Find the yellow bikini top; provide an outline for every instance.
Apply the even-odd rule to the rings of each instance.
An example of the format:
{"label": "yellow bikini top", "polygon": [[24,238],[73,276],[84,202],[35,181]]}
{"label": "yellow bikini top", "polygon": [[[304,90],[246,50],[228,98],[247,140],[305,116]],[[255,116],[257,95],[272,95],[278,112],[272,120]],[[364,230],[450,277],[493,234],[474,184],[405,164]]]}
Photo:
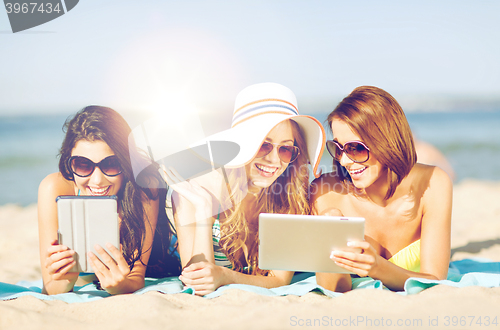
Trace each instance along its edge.
{"label": "yellow bikini top", "polygon": [[419,239],[399,251],[390,258],[389,261],[398,266],[413,272],[420,272],[420,239]]}

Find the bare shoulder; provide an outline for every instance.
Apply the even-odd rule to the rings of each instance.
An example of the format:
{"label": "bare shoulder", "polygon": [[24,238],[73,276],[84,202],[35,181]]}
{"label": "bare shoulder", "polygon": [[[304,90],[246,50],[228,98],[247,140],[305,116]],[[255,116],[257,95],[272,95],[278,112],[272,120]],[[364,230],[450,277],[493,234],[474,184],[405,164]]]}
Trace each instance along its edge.
{"label": "bare shoulder", "polygon": [[424,195],[439,196],[439,194],[448,193],[452,191],[453,184],[451,179],[449,175],[443,170],[439,167],[417,163],[412,170],[409,175],[409,177],[412,182],[414,186],[420,186]]}
{"label": "bare shoulder", "polygon": [[313,181],[310,186],[310,203],[313,214],[327,214],[332,208],[337,209],[341,203],[341,201],[347,194],[347,190],[343,182],[339,180],[338,176],[333,173],[326,173]]}
{"label": "bare shoulder", "polygon": [[52,240],[57,230],[57,214],[56,197],[63,195],[75,195],[75,186],[73,182],[67,180],[58,172],[47,175],[40,183],[38,191],[38,217],[40,236],[45,238],[50,237]]}
{"label": "bare shoulder", "polygon": [[451,184],[451,180],[449,175],[444,170],[437,166],[421,164],[422,163],[417,163],[412,170],[411,173],[416,176],[415,179],[421,179],[425,178],[431,182],[446,184]]}
{"label": "bare shoulder", "polygon": [[432,191],[432,195],[438,197],[444,194],[452,196],[453,183],[450,177],[447,172],[440,168],[434,165],[431,177],[430,182],[429,190]]}
{"label": "bare shoulder", "polygon": [[48,175],[42,180],[39,186],[39,197],[45,195],[57,196],[62,195],[71,195],[75,193],[74,183],[65,179],[61,173],[57,172]]}
{"label": "bare shoulder", "polygon": [[322,174],[319,178],[317,178],[311,183],[310,187],[310,191],[311,197],[317,198],[331,192],[335,192],[341,194],[345,193],[344,184],[340,181],[338,176],[333,173]]}

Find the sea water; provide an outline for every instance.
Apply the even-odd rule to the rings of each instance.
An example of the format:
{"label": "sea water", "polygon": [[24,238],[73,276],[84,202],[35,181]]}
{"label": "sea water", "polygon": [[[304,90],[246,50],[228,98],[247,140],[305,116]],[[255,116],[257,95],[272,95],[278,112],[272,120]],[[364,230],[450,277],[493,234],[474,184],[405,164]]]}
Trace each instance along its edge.
{"label": "sea water", "polygon": [[[444,112],[420,112],[406,113],[407,119],[415,137],[433,145],[447,158],[455,173],[455,184],[466,178],[493,181],[500,181],[500,109],[496,111]],[[322,167],[331,168],[332,157],[325,151],[321,161]],[[323,123],[327,115],[317,115],[318,119]]]}
{"label": "sea water", "polygon": [[49,116],[18,116],[0,117],[0,206],[9,203],[16,203],[24,206],[32,203],[36,203],[37,197],[38,185],[45,176],[58,170],[58,162],[57,155],[64,136],[62,128],[67,116],[57,115]]}
{"label": "sea water", "polygon": [[[68,115],[33,115],[0,117],[0,205],[15,203],[25,206],[37,202],[37,192],[39,183],[46,175],[58,171],[58,152],[64,136],[62,127]],[[456,175],[455,184],[467,178],[483,180],[500,181],[500,108],[498,111],[442,112],[415,112],[406,114],[411,127],[418,138],[434,145],[445,155],[453,167]],[[326,151],[322,157],[321,166],[326,169],[330,168],[332,160]],[[324,122],[328,113],[316,111],[307,114],[315,116],[319,121]]]}

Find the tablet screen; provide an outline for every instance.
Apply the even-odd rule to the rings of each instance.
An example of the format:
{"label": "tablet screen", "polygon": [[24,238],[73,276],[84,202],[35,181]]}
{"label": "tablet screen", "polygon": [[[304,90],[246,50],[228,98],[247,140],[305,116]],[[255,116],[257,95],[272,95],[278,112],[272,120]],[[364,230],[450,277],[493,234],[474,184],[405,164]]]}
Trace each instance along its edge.
{"label": "tablet screen", "polygon": [[119,249],[120,245],[117,206],[117,196],[60,196],[56,199],[58,211],[58,237],[59,243],[68,247],[76,252],[76,257],[77,265],[70,270],[72,272],[93,272],[87,260],[87,252],[92,251],[99,259],[99,255],[93,247],[97,244],[106,250],[111,257],[113,257],[110,251],[105,248],[107,241]]}
{"label": "tablet screen", "polygon": [[274,214],[260,213],[259,218],[259,268],[273,270],[304,271],[313,272],[346,273],[350,272],[336,265],[330,258],[331,251],[337,249],[347,249],[347,241],[362,241],[364,237],[364,227],[365,219],[358,217],[345,217],[302,215]]}

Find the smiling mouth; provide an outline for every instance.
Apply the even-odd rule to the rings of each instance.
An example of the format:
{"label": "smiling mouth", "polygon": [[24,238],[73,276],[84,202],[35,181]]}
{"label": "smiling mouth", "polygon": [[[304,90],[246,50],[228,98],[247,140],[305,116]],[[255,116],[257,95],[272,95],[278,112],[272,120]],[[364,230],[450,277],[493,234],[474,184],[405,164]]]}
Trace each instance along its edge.
{"label": "smiling mouth", "polygon": [[105,188],[94,188],[88,187],[89,190],[91,195],[94,196],[102,196],[107,195],[111,187],[112,186],[108,186]]}
{"label": "smiling mouth", "polygon": [[256,168],[264,175],[267,176],[271,176],[275,174],[278,169],[277,167],[271,167],[258,164],[255,164]]}
{"label": "smiling mouth", "polygon": [[358,175],[364,172],[368,167],[363,167],[365,168],[362,168],[354,170],[349,170],[349,174],[352,176],[353,175]]}

